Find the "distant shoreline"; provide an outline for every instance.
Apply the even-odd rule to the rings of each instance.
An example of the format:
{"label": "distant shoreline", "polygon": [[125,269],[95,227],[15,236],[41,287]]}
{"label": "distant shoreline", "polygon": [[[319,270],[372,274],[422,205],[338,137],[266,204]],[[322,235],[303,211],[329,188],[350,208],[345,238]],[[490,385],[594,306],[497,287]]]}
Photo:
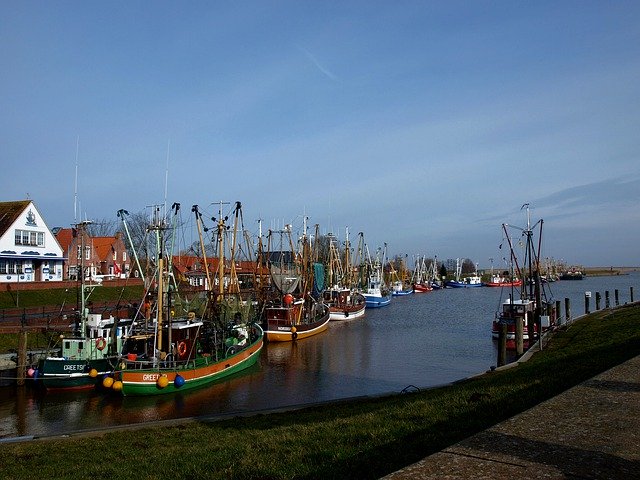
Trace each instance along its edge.
{"label": "distant shoreline", "polygon": [[618,267],[613,266],[609,267],[584,267],[582,270],[583,273],[588,276],[604,276],[623,275],[627,275],[631,272],[640,270],[640,267]]}

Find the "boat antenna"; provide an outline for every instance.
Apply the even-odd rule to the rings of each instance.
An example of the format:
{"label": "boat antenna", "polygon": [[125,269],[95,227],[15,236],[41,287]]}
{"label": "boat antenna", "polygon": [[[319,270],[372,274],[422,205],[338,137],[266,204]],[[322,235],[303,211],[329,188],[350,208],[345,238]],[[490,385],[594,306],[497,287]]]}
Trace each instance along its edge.
{"label": "boat antenna", "polygon": [[169,164],[170,138],[167,143],[166,165],[165,176],[164,202],[164,212],[168,211],[167,210],[167,204],[168,186]]}
{"label": "boat antenna", "polygon": [[76,147],[75,166],[74,194],[74,224],[77,224],[77,205],[78,201],[77,199],[78,195],[77,191],[78,181],[78,164],[79,142],[79,134],[77,137]]}

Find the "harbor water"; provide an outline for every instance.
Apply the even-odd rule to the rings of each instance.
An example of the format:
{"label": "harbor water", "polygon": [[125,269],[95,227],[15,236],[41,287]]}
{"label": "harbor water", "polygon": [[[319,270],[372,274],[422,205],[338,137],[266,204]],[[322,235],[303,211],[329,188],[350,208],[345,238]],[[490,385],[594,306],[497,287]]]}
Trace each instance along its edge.
{"label": "harbor water", "polygon": [[[496,312],[511,290],[483,287],[438,290],[393,298],[391,306],[367,310],[365,317],[346,322],[332,322],[325,333],[295,343],[265,344],[259,363],[234,377],[195,391],[145,398],[121,397],[95,390],[64,393],[50,393],[31,388],[0,387],[0,440],[21,437],[59,435],[98,428],[179,418],[239,414],[355,397],[373,396],[434,387],[482,373],[497,365],[497,346],[491,335],[491,326]],[[611,306],[615,306],[615,290],[619,290],[619,304],[630,302],[630,287],[640,296],[640,271],[626,275],[594,277],[548,284],[554,300],[561,301],[561,316],[565,316],[564,298],[570,298],[573,319],[585,313],[585,292],[591,292],[590,309],[594,312],[596,291],[601,295],[601,308],[605,308],[605,291],[609,292]]]}

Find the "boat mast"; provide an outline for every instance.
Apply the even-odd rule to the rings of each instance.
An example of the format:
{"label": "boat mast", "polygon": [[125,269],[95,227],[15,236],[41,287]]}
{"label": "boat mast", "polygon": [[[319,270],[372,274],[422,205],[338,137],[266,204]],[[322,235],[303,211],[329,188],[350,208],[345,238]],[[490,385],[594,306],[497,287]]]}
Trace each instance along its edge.
{"label": "boat mast", "polygon": [[242,210],[241,202],[236,201],[234,212],[234,222],[232,240],[230,251],[230,277],[229,292],[239,295],[240,291],[236,268],[237,233],[239,221],[239,216],[240,218]]}
{"label": "boat mast", "polygon": [[157,297],[156,348],[157,352],[162,352],[163,343],[162,340],[163,316],[164,312],[164,252],[164,221],[160,219],[159,210],[158,205],[156,207],[152,224],[149,228],[156,232],[157,254],[158,261],[157,270]]}
{"label": "boat mast", "polygon": [[344,267],[345,275],[345,286],[348,286],[350,289],[353,288],[353,282],[352,278],[353,270],[351,265],[350,250],[349,231],[348,227],[345,227],[345,263]]}
{"label": "boat mast", "polygon": [[211,286],[211,281],[208,264],[206,256],[206,251],[204,247],[204,244],[202,232],[202,222],[201,218],[202,216],[198,209],[198,205],[192,205],[192,211],[195,215],[196,220],[196,224],[199,237],[199,240],[203,257],[204,269],[205,269],[206,285],[207,290],[210,290]]}
{"label": "boat mast", "polygon": [[146,278],[142,268],[141,267],[136,248],[133,243],[125,216],[129,214],[128,210],[121,209],[117,211],[117,216],[121,218],[122,220],[126,235],[128,240],[139,272],[141,277],[144,281],[145,289],[148,287]]}
{"label": "boat mast", "polygon": [[93,222],[86,220],[77,224],[81,239],[80,264],[80,276],[79,274],[80,285],[80,337],[86,337],[86,322],[88,314],[86,305],[87,299],[85,289],[87,288],[85,284],[85,267],[84,262],[86,254],[85,251],[86,248],[85,241],[87,226]]}

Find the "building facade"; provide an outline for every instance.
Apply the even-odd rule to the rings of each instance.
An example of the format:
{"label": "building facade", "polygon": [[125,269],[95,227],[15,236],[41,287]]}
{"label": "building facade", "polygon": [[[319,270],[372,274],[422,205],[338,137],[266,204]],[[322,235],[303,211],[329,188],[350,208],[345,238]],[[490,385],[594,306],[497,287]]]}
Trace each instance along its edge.
{"label": "building facade", "polygon": [[16,282],[59,281],[63,280],[63,265],[65,260],[62,248],[31,200],[0,202],[0,282]]}
{"label": "building facade", "polygon": [[64,271],[65,279],[77,280],[79,269],[84,268],[86,278],[128,278],[130,271],[130,261],[121,232],[111,236],[91,236],[83,223],[74,228],[60,228],[56,230],[56,237],[64,252],[67,259]]}

